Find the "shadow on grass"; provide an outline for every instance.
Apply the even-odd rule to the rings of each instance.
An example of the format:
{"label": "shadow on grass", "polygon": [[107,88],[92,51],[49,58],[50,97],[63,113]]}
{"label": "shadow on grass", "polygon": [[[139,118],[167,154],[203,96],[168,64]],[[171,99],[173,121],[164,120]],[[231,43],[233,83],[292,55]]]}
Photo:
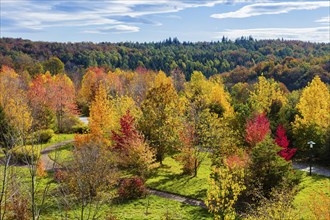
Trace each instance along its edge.
{"label": "shadow on grass", "polygon": [[213,215],[210,213],[209,213],[207,209],[199,207],[194,208],[196,209],[192,209],[189,211],[189,215],[193,217],[193,219],[197,219],[201,220],[206,219],[213,219]]}

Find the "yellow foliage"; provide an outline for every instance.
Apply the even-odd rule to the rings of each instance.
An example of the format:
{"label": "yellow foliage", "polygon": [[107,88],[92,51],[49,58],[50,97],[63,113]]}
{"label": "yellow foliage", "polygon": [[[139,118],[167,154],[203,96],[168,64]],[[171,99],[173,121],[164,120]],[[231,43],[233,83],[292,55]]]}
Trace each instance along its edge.
{"label": "yellow foliage", "polygon": [[209,212],[213,213],[215,219],[235,219],[236,215],[234,206],[237,201],[240,194],[246,188],[244,184],[244,170],[240,167],[229,167],[224,160],[224,165],[218,168],[214,167],[212,169],[212,178],[209,179],[209,188],[207,192],[207,199],[204,201],[209,210]]}
{"label": "yellow foliage", "polygon": [[103,137],[110,140],[111,134],[111,130],[115,129],[114,128],[114,118],[111,109],[111,104],[104,87],[103,84],[100,84],[95,96],[95,98],[91,105],[90,110],[90,115],[89,122],[90,132],[92,136],[96,136]]}
{"label": "yellow foliage", "polygon": [[219,78],[211,80],[207,80],[205,76],[199,71],[194,71],[191,78],[191,81],[185,84],[185,88],[186,88],[185,92],[188,99],[194,102],[194,105],[201,109],[216,105],[220,107],[223,111],[222,117],[231,117],[234,115],[234,111],[230,103],[231,99],[229,93],[225,91],[224,85]]}
{"label": "yellow foliage", "polygon": [[295,120],[295,127],[299,127],[299,124],[304,125],[309,125],[314,124],[319,126],[324,129],[328,128],[330,125],[330,93],[325,83],[322,82],[320,78],[317,75],[312,81],[302,92],[301,98],[300,98],[299,102],[296,107],[301,114],[301,116],[297,113]]}
{"label": "yellow foliage", "polygon": [[254,90],[250,94],[249,102],[256,112],[261,113],[269,113],[271,109],[271,106],[273,102],[280,102],[283,106],[287,104],[287,99],[284,95],[283,91],[280,90],[279,84],[272,79],[271,80],[267,80],[264,76],[260,76],[259,78],[258,76],[258,83],[254,84]]}
{"label": "yellow foliage", "polygon": [[9,122],[16,130],[22,134],[28,132],[32,124],[31,112],[27,102],[26,92],[21,88],[22,82],[16,72],[10,68],[6,67],[3,67],[0,73],[0,104],[4,109],[5,114],[8,118]]}

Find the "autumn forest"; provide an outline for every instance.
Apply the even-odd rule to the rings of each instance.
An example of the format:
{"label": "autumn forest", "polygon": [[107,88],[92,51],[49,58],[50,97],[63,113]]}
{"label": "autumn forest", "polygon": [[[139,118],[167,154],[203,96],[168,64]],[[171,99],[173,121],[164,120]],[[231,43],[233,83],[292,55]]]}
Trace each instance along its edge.
{"label": "autumn forest", "polygon": [[243,37],[233,41],[225,38],[217,42],[181,42],[176,38],[150,43],[51,43],[9,38],[0,38],[0,219],[214,219],[329,219],[330,191],[330,177],[299,170],[296,165],[330,166],[330,44],[277,40],[258,40]]}

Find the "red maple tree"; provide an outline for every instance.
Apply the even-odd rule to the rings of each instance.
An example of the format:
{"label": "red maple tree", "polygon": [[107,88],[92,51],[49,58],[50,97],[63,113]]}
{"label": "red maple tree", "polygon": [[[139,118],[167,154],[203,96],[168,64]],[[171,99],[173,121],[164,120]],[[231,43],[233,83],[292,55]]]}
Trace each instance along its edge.
{"label": "red maple tree", "polygon": [[112,131],[112,139],[115,143],[114,148],[117,150],[127,150],[126,148],[130,141],[141,138],[139,134],[139,133],[135,127],[135,124],[133,116],[132,117],[129,110],[128,110],[125,115],[121,117],[120,122],[121,128],[119,133]]}
{"label": "red maple tree", "polygon": [[246,128],[246,136],[245,138],[246,140],[252,147],[263,140],[264,140],[265,136],[270,133],[270,125],[269,121],[265,115],[266,114],[259,114],[252,118],[251,120],[247,121]]}
{"label": "red maple tree", "polygon": [[288,148],[289,144],[289,140],[287,139],[286,132],[283,126],[281,125],[279,125],[276,131],[276,136],[275,141],[277,145],[283,148],[283,149],[278,152],[278,155],[282,157],[286,160],[288,161],[289,160],[293,157],[297,150],[297,148]]}

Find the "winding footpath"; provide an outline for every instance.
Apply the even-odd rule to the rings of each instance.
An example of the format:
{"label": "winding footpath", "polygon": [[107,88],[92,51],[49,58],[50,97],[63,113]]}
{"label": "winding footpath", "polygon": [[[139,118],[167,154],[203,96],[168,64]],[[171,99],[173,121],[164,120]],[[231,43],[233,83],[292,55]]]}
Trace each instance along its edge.
{"label": "winding footpath", "polygon": [[72,139],[70,140],[68,140],[51,145],[40,151],[40,158],[43,163],[45,167],[45,170],[48,171],[52,170],[56,168],[56,164],[54,160],[53,160],[49,157],[49,153],[50,153],[67,144],[72,143],[75,141]]}

